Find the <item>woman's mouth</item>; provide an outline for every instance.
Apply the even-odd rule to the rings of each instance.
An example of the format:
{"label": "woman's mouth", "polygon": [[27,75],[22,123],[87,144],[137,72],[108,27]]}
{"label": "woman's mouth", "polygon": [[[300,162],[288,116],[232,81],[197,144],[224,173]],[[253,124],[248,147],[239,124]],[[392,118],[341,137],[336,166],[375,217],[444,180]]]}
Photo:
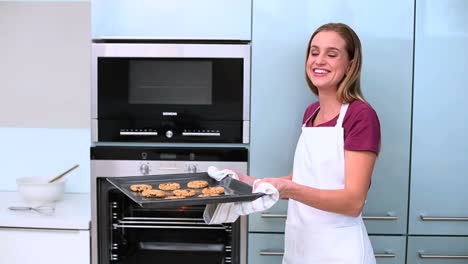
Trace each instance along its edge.
{"label": "woman's mouth", "polygon": [[316,68],[312,70],[314,71],[313,72],[315,76],[323,76],[329,73],[331,71],[329,71],[325,69],[317,68]]}

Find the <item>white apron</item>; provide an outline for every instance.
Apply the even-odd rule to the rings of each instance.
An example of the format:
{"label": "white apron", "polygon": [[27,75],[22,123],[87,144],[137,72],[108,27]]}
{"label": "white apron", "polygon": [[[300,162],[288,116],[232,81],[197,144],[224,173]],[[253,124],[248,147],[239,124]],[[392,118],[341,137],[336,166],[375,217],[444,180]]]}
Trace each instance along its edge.
{"label": "white apron", "polygon": [[[374,253],[361,217],[353,217],[320,210],[291,199],[289,199],[285,235],[285,251],[282,264],[375,264]],[[348,104],[342,105],[336,127],[305,127],[306,121],[302,128],[302,133],[299,139],[295,153],[293,173],[293,181],[299,184],[321,189],[343,189],[345,184],[344,165],[344,130],[342,126],[343,119],[348,108]]]}

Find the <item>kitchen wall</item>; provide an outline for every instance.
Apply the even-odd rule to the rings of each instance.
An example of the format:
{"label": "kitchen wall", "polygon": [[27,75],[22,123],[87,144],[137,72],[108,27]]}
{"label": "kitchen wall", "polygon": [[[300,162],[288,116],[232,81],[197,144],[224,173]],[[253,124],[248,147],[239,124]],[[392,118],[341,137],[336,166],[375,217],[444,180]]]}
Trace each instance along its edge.
{"label": "kitchen wall", "polygon": [[58,1],[54,4],[36,1],[0,1],[0,95],[0,191],[16,191],[16,178],[28,176],[43,176],[53,178],[76,164],[81,166],[67,176],[66,192],[89,192],[90,186],[89,150],[90,144],[89,114],[90,54],[91,22],[90,1]]}

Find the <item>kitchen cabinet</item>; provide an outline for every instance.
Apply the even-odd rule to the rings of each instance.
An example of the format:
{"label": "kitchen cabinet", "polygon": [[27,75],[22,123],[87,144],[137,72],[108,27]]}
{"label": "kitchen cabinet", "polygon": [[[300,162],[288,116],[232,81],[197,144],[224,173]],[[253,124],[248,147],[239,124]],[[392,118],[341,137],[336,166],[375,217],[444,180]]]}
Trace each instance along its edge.
{"label": "kitchen cabinet", "polygon": [[[248,263],[263,264],[281,264],[284,251],[284,234],[254,234],[250,233],[249,238]],[[370,238],[378,264],[405,264],[406,237],[402,236],[370,236]]]}
{"label": "kitchen cabinet", "polygon": [[407,263],[416,264],[430,264],[434,263],[455,264],[464,264],[468,263],[468,237],[428,237],[423,236],[419,237],[409,237],[408,242]]}
{"label": "kitchen cabinet", "polygon": [[20,198],[17,192],[0,192],[0,226],[0,246],[1,250],[0,259],[0,263],[22,264],[37,263],[57,264],[61,263],[84,264],[90,263],[90,198],[88,193],[66,193],[62,199],[54,204],[48,204],[56,209],[52,214],[43,214],[33,211],[14,211],[8,210],[8,206],[31,206]]}
{"label": "kitchen cabinet", "polygon": [[465,46],[468,41],[468,5],[466,1],[440,1],[418,0],[416,12],[415,64],[414,79],[414,105],[412,147],[411,192],[409,227],[409,235],[468,235],[468,195],[466,188],[468,181],[466,174],[468,170],[468,142],[466,138],[468,131],[466,100],[468,96],[466,85],[468,78],[466,71],[468,67],[468,51]]}
{"label": "kitchen cabinet", "polygon": [[90,242],[89,244],[90,235],[88,230],[64,230],[42,229],[6,228],[0,228],[0,247],[2,250],[2,254],[0,254],[0,263],[19,264],[36,263],[59,264],[65,263],[72,264],[83,264],[90,263]]}
{"label": "kitchen cabinet", "polygon": [[[291,172],[295,148],[301,129],[302,116],[305,109],[315,98],[307,86],[304,77],[304,65],[307,42],[310,33],[306,30],[303,7],[308,1],[297,1],[293,4],[283,1],[255,0],[253,4],[253,17],[251,93],[251,127],[250,164],[249,173],[254,177],[260,178],[269,177],[279,177],[287,175]],[[276,228],[257,221],[263,221],[259,214],[249,216],[249,231],[254,232],[276,229],[284,231],[284,218],[270,219],[267,222],[275,222]],[[286,214],[287,203],[275,207],[269,211],[277,214]]]}
{"label": "kitchen cabinet", "polygon": [[[412,26],[414,17],[414,3],[403,0],[382,3],[369,0],[362,1],[356,5],[350,5],[348,1],[337,1],[323,5],[317,5],[304,0],[293,4],[277,1],[260,1],[253,2],[252,65],[252,92],[250,166],[250,174],[255,177],[278,177],[287,175],[291,172],[295,146],[299,136],[303,112],[308,104],[316,100],[304,81],[304,68],[306,47],[309,37],[318,26],[331,21],[345,22],[355,29],[361,40],[363,48],[363,64],[361,85],[365,96],[378,113],[381,122],[382,138],[382,148],[375,169],[372,181],[372,185],[363,214],[369,233],[376,234],[406,234],[407,218],[410,140],[412,84],[413,30]],[[266,219],[258,214],[250,218],[250,232],[282,231],[282,228],[263,226],[265,220],[273,222],[275,227],[281,220]],[[286,206],[281,205],[271,210],[276,214],[286,212]],[[347,12],[339,12],[343,7],[347,7]],[[382,63],[383,57],[387,63]],[[380,14],[376,19],[375,13]]]}
{"label": "kitchen cabinet", "polygon": [[90,72],[91,4],[87,2],[62,2],[0,1],[0,34],[2,38],[0,45],[0,90],[2,94],[0,98],[0,127],[9,127],[86,129],[90,127]]}
{"label": "kitchen cabinet", "polygon": [[111,37],[116,38],[152,38],[175,39],[228,39],[251,40],[251,10],[252,0],[231,1],[227,0],[201,0],[197,1],[187,0],[174,0],[170,1],[154,0],[137,1],[115,0],[92,0],[92,18],[93,38]]}

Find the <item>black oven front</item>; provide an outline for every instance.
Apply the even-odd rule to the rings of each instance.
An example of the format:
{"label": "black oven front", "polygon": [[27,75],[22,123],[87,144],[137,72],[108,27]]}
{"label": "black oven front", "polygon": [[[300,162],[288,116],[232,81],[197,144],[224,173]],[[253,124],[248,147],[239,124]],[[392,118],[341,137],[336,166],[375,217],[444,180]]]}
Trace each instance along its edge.
{"label": "black oven front", "polygon": [[92,62],[92,127],[93,141],[98,142],[191,142],[214,143],[248,143],[250,100],[250,45],[245,43],[117,43],[94,43]]}
{"label": "black oven front", "polygon": [[161,263],[203,263],[210,264],[233,263],[240,263],[240,225],[239,221],[231,224],[213,225],[204,224],[203,217],[204,206],[187,206],[150,209],[141,207],[135,203],[112,185],[104,178],[100,178],[97,183],[98,187],[98,255],[99,263],[132,264]]}

